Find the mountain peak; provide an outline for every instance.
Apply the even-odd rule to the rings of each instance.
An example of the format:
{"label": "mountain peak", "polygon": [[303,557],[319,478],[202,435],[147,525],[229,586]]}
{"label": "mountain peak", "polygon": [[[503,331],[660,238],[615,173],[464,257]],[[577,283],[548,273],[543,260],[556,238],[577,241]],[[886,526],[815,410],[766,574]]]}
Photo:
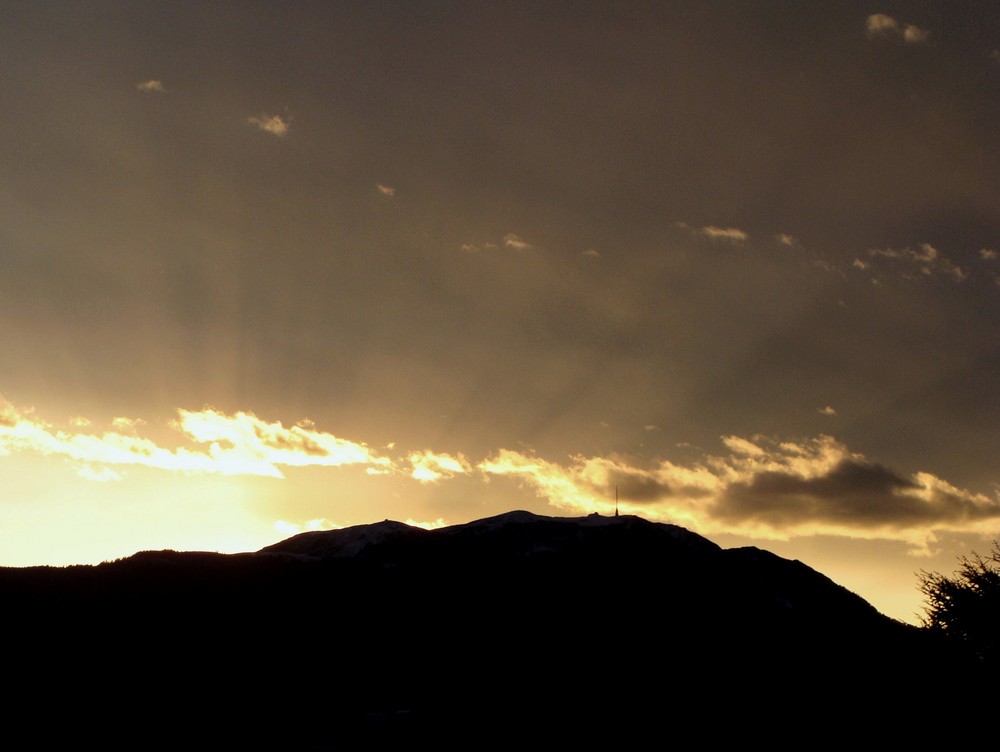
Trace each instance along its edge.
{"label": "mountain peak", "polygon": [[257,553],[272,554],[287,554],[311,558],[349,558],[357,555],[370,546],[379,545],[387,541],[408,537],[418,537],[428,533],[425,529],[394,520],[386,519],[380,522],[362,524],[331,530],[303,532],[272,545],[260,549]]}

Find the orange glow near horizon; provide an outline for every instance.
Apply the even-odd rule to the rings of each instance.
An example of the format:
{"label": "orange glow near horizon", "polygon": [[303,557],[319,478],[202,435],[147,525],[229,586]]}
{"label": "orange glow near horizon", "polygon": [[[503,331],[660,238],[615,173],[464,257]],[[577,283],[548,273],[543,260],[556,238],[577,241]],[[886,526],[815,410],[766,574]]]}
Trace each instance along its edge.
{"label": "orange glow near horizon", "polygon": [[[728,436],[720,439],[728,454],[704,456],[700,462],[682,465],[665,460],[643,468],[618,456],[573,457],[564,465],[528,452],[502,449],[475,463],[461,454],[388,448],[379,454],[363,443],[340,438],[304,421],[290,427],[243,412],[178,410],[172,428],[191,445],[167,448],[142,435],[146,422],[121,416],[110,421],[113,430],[101,431],[78,416],[60,428],[32,412],[4,403],[0,412],[0,460],[7,469],[9,504],[1,513],[17,530],[19,517],[41,512],[40,498],[56,512],[38,536],[0,539],[1,566],[95,563],[146,548],[200,549],[232,553],[257,549],[298,532],[374,522],[400,510],[395,518],[430,529],[476,517],[471,508],[459,519],[434,513],[433,499],[458,482],[477,497],[497,499],[494,512],[509,510],[511,496],[524,500],[516,506],[576,516],[613,513],[620,488],[619,512],[679,525],[701,534],[790,545],[816,537],[904,543],[914,555],[931,555],[939,536],[963,531],[974,536],[988,536],[1000,514],[1000,502],[959,488],[923,471],[906,478],[873,464],[827,435],[792,443]],[[423,521],[413,514],[419,488],[426,488]],[[491,478],[512,480],[514,486],[490,484]]]}

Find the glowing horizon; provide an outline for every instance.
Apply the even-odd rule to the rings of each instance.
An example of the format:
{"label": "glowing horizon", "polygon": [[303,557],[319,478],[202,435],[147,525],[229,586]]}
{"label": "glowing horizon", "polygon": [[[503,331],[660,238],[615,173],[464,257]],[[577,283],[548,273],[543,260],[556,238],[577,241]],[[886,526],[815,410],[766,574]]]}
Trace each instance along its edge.
{"label": "glowing horizon", "polygon": [[721,533],[762,540],[784,540],[803,536],[826,535],[901,541],[923,550],[943,531],[988,534],[1000,517],[1000,498],[967,491],[919,469],[906,476],[872,462],[826,434],[797,442],[733,436],[719,437],[729,455],[710,454],[687,466],[659,458],[643,467],[619,456],[574,456],[565,464],[545,459],[532,452],[499,449],[474,464],[460,454],[387,447],[381,455],[363,441],[351,441],[320,429],[308,418],[288,427],[243,410],[230,415],[209,407],[198,411],[180,408],[169,425],[194,446],[169,449],[138,435],[146,420],[117,417],[109,422],[130,431],[84,432],[93,422],[69,419],[76,431],[67,431],[5,400],[0,403],[0,454],[7,463],[19,452],[63,458],[83,479],[94,482],[120,481],[125,467],[140,466],[169,473],[286,478],[284,468],[360,466],[369,474],[406,476],[422,484],[443,483],[457,475],[508,476],[527,484],[552,508],[571,514],[607,513],[614,509],[613,494],[620,490],[620,510],[662,521],[679,521],[704,534]]}

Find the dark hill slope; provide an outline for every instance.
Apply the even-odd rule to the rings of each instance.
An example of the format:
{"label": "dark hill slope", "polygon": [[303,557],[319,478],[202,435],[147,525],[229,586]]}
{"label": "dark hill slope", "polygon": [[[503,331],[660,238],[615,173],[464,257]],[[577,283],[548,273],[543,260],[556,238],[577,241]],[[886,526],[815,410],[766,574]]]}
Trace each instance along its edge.
{"label": "dark hill slope", "polygon": [[860,729],[891,742],[921,722],[929,694],[939,710],[976,680],[974,667],[923,632],[880,615],[870,604],[805,565],[753,548],[727,550],[682,528],[629,517],[554,518],[515,512],[429,532],[392,522],[297,536],[252,554],[147,552],[96,567],[0,569],[11,684],[21,688],[8,716],[17,719],[30,707],[53,709],[62,722],[33,727],[34,741],[43,747],[73,739],[148,748],[153,740],[193,748],[353,748],[358,736],[461,745],[471,739],[518,741],[541,733],[554,742],[613,740],[620,749],[656,734],[694,726],[717,742],[772,738],[777,723],[786,731],[820,723],[830,735]]}

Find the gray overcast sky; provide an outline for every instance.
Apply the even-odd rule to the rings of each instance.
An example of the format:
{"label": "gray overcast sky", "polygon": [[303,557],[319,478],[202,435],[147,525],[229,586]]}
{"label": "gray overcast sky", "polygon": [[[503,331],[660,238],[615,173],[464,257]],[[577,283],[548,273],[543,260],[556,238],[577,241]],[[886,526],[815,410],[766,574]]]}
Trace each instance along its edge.
{"label": "gray overcast sky", "polygon": [[943,567],[1000,532],[1000,127],[1000,9],[991,2],[499,2],[11,2],[0,7],[0,393],[8,402],[0,419],[1,565],[99,560],[150,547],[248,550],[305,527],[355,524],[390,517],[428,524],[455,523],[516,507],[551,514],[608,513],[617,485],[626,511],[687,526],[725,544],[752,543],[808,562],[902,619],[916,608],[916,568]]}

